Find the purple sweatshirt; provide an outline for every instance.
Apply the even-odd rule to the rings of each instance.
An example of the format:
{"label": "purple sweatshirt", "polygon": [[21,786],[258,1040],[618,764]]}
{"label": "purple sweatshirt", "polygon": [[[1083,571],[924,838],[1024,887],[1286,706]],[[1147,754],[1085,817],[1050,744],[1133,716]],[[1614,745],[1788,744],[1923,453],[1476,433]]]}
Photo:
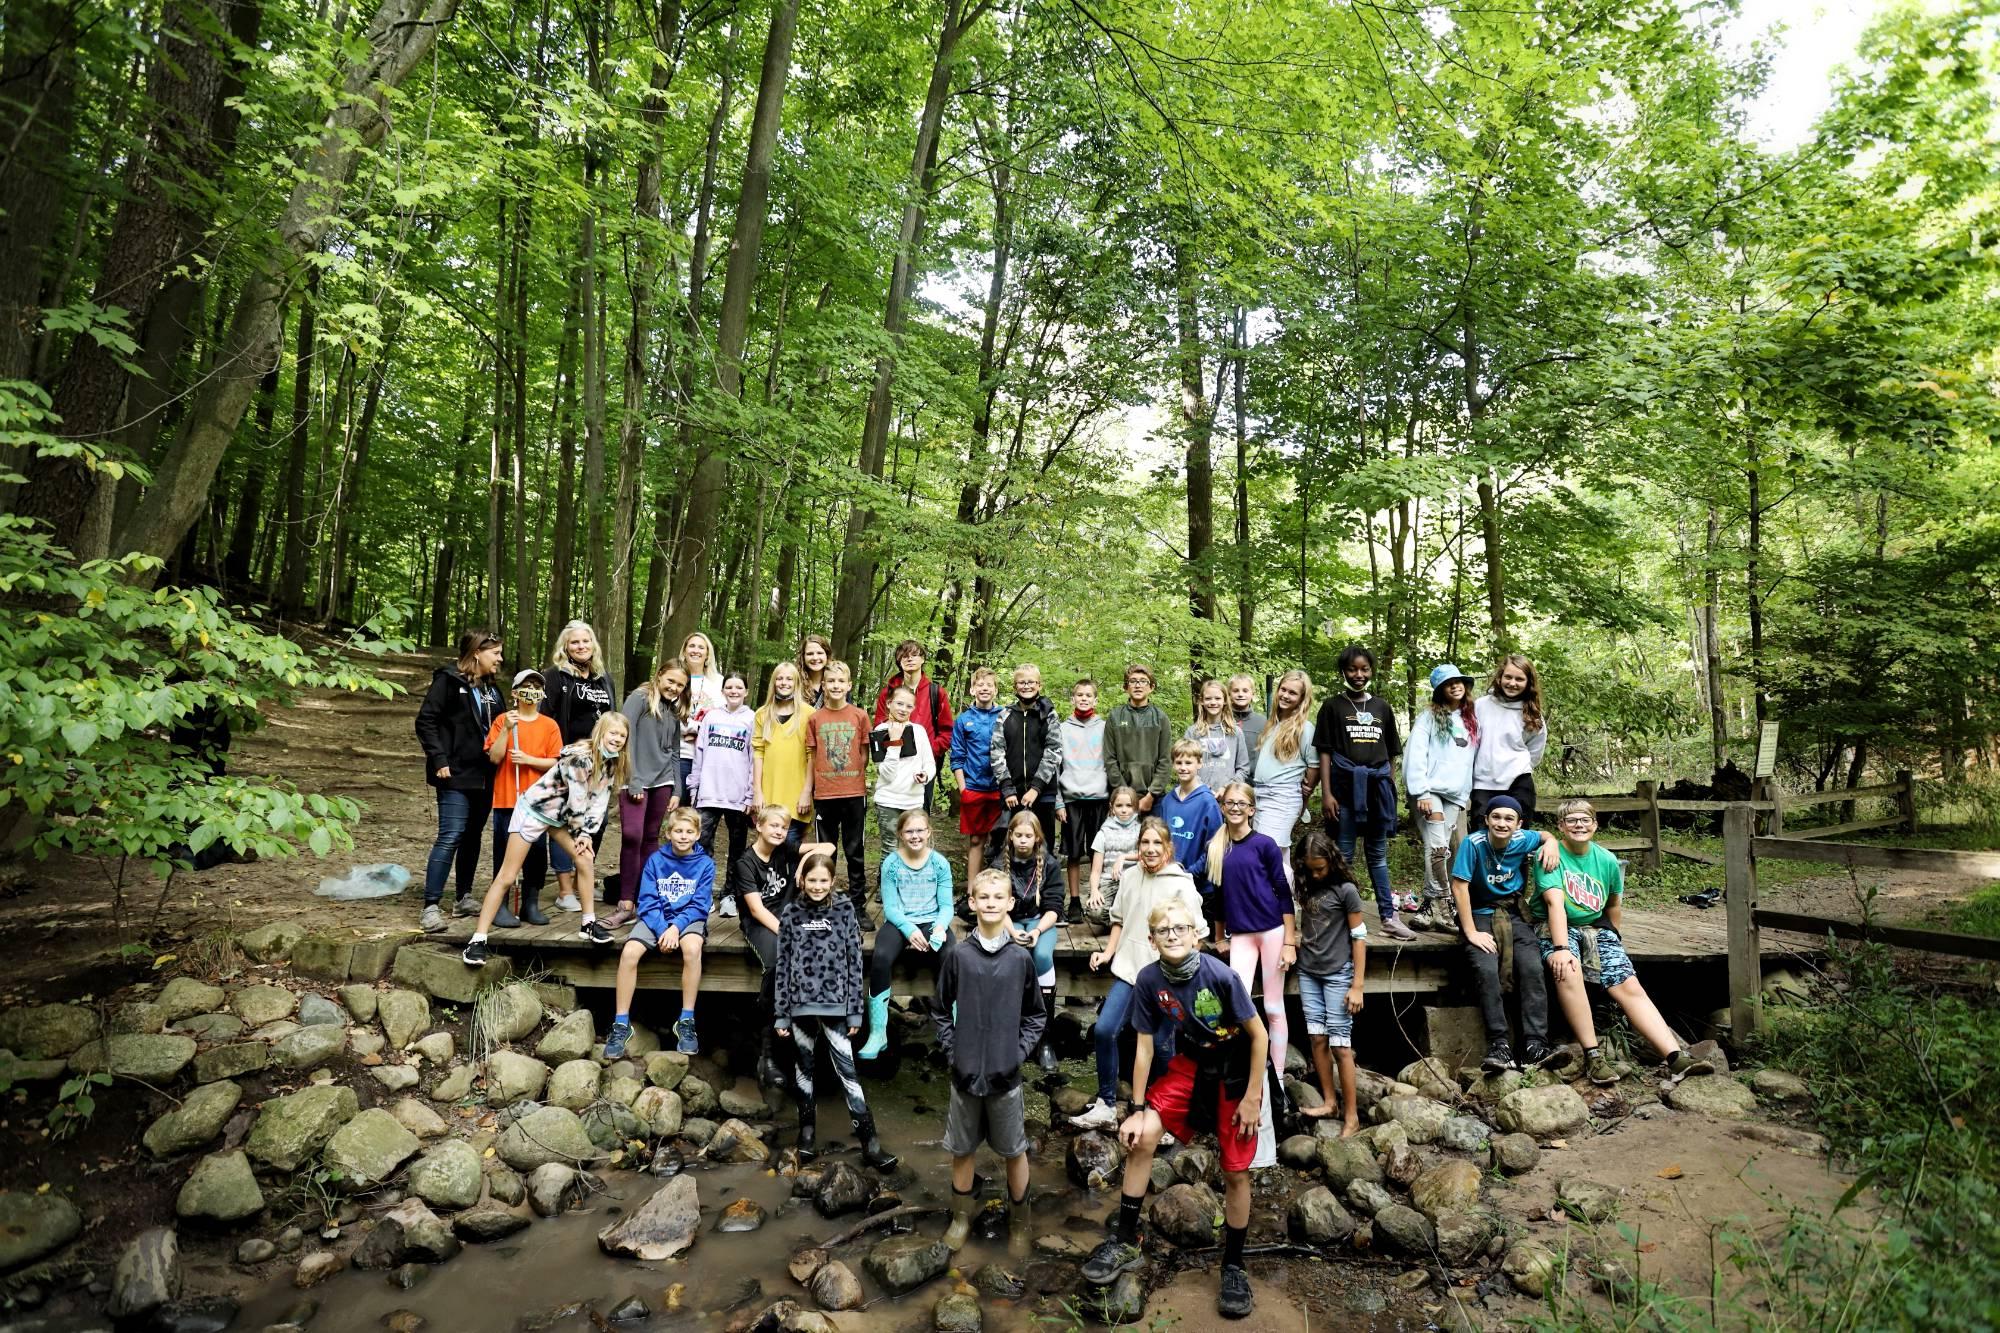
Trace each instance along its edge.
{"label": "purple sweatshirt", "polygon": [[1270,836],[1253,832],[1228,846],[1223,861],[1221,881],[1221,914],[1224,925],[1233,934],[1257,933],[1281,927],[1283,915],[1295,913],[1282,850]]}
{"label": "purple sweatshirt", "polygon": [[735,709],[711,709],[703,719],[697,733],[690,783],[697,793],[697,807],[742,811],[747,810],[754,796],[752,741],[755,712],[746,706]]}

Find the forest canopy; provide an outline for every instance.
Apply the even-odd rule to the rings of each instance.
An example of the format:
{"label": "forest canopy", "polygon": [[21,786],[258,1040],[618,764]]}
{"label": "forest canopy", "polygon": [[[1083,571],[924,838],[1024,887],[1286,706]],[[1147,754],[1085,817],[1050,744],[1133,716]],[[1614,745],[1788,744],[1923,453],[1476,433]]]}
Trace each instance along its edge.
{"label": "forest canopy", "polygon": [[1505,8],[1282,0],[927,0],[926,4],[697,0],[319,0],[18,0],[0,24],[0,437],[8,565],[121,558],[116,577],[208,588],[285,620],[375,624],[435,646],[475,623],[507,635],[510,661],[538,661],[567,619],[592,620],[623,683],[702,628],[729,665],[766,666],[820,630],[873,681],[905,636],[933,644],[931,672],[961,690],[968,665],[1034,658],[1053,682],[1141,659],[1168,673],[1304,667],[1324,682],[1345,642],[1371,642],[1384,688],[1406,708],[1435,660],[1481,668],[1507,647],[1540,662],[1565,765],[1607,777],[1646,755],[1702,777],[1782,719],[1791,781],[1821,786],[1890,759],[1952,778],[1990,760],[2000,659],[2000,463],[1994,451],[1997,11],[1991,0],[1885,6],[1804,144],[1772,150],[1745,127],[1770,51],[1732,54],[1726,5],[1584,0]]}

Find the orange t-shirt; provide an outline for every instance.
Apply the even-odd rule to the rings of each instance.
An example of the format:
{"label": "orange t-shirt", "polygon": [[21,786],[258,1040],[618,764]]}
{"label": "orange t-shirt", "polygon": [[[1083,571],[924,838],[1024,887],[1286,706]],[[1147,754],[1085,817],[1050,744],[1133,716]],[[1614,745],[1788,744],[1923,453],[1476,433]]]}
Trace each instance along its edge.
{"label": "orange t-shirt", "polygon": [[[560,755],[563,745],[560,728],[553,718],[538,714],[519,723],[516,747],[526,754],[541,758],[555,759]],[[497,767],[493,790],[492,809],[513,809],[521,792],[531,785],[546,771],[515,763],[503,758]],[[489,751],[508,724],[508,714],[502,713],[490,726],[484,743]]]}
{"label": "orange t-shirt", "polygon": [[851,703],[842,709],[823,707],[815,711],[806,722],[806,747],[810,755],[815,799],[837,799],[864,796],[866,788],[866,776],[869,759],[869,716]]}

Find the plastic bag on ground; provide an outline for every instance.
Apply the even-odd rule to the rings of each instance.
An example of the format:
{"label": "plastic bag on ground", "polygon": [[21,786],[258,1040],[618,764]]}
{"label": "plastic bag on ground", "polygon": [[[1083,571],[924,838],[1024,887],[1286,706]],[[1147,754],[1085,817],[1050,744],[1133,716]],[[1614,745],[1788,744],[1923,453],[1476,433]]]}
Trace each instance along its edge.
{"label": "plastic bag on ground", "polygon": [[381,863],[351,867],[346,876],[323,878],[315,892],[316,896],[339,900],[355,900],[391,896],[402,891],[411,882],[412,872],[400,864]]}

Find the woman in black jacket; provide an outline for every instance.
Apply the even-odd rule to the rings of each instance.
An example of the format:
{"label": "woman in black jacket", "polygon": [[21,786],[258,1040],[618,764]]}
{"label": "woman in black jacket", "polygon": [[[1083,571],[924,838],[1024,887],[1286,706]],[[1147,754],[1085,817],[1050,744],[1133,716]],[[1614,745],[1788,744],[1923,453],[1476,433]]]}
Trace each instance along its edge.
{"label": "woman in black jacket", "polygon": [[1064,901],[1064,879],[1060,863],[1047,846],[1039,819],[1032,809],[1022,808],[1011,817],[999,866],[1009,874],[1014,897],[1013,934],[1016,942],[1031,951],[1048,1021],[1033,1055],[1045,1072],[1057,1070],[1057,1059],[1049,1043],[1054,1021],[1056,980],[1053,960]]}
{"label": "woman in black jacket", "polygon": [[[565,745],[589,739],[600,715],[619,710],[619,698],[595,631],[587,621],[573,620],[564,625],[556,638],[545,677],[549,693],[542,712],[557,722]],[[559,889],[557,909],[574,913],[582,909],[574,886],[574,864],[568,853],[552,843],[549,849],[549,868],[556,873]],[[621,878],[635,885],[639,866],[626,870],[621,867]],[[601,849],[603,829],[593,836],[593,845]]]}
{"label": "woman in black jacket", "polygon": [[489,819],[495,766],[486,756],[488,732],[502,708],[495,680],[503,649],[501,636],[486,630],[468,630],[460,636],[457,661],[437,668],[415,719],[415,732],[425,752],[426,781],[437,791],[438,833],[427,862],[421,928],[429,933],[444,929],[441,902],[448,873],[456,862],[457,891],[456,916],[472,915],[479,907],[473,896],[483,832]]}

